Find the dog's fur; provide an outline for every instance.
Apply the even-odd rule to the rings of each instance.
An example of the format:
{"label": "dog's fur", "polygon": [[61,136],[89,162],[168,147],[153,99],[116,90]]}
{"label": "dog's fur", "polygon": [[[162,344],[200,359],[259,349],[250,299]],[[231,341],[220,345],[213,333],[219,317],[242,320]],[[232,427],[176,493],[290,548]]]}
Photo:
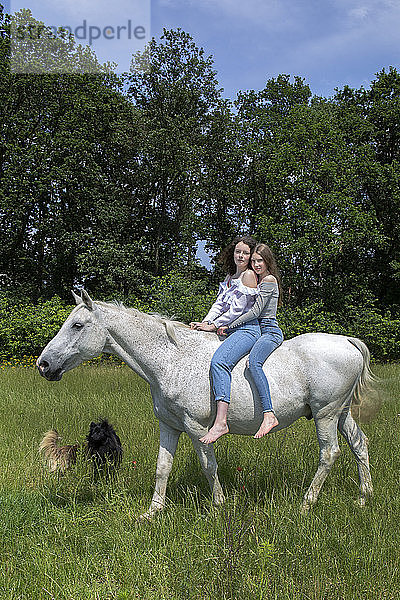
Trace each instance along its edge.
{"label": "dog's fur", "polygon": [[87,435],[85,444],[79,444],[60,446],[58,443],[61,438],[56,430],[52,429],[45,433],[38,450],[42,452],[47,460],[50,472],[54,472],[58,471],[63,473],[76,463],[78,449],[83,448],[86,454],[92,461],[96,475],[107,467],[112,468],[117,466],[121,463],[122,457],[122,449],[121,442],[112,425],[111,426],[106,419],[102,419],[97,423],[91,422],[89,434]]}
{"label": "dog's fur", "polygon": [[47,460],[50,472],[58,471],[63,472],[68,469],[74,464],[76,463],[77,457],[77,453],[79,446],[79,444],[59,446],[58,443],[61,438],[56,429],[52,429],[45,433],[39,447],[39,451],[42,452]]}
{"label": "dog's fur", "polygon": [[107,419],[102,419],[97,423],[91,422],[89,433],[87,437],[87,453],[91,458],[96,471],[101,471],[107,466],[112,468],[119,465],[122,459],[122,449],[121,442],[112,425],[108,423]]}

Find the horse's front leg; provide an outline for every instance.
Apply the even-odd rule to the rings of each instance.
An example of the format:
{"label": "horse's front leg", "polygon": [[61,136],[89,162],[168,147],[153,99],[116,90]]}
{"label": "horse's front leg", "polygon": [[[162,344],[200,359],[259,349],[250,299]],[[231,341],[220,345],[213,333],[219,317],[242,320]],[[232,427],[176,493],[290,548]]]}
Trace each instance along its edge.
{"label": "horse's front leg", "polygon": [[150,520],[155,516],[155,514],[163,509],[165,505],[166,490],[168,478],[171,471],[174,456],[181,432],[171,428],[166,424],[160,421],[159,423],[160,429],[160,444],[156,470],[156,480],[155,489],[150,507],[146,513],[142,514],[140,518]]}
{"label": "horse's front leg", "polygon": [[225,499],[222,488],[219,481],[217,473],[218,468],[216,459],[214,449],[212,444],[205,444],[199,441],[198,437],[191,435],[192,442],[201,464],[203,470],[209,483],[212,493],[213,503],[216,505],[220,505],[224,503]]}

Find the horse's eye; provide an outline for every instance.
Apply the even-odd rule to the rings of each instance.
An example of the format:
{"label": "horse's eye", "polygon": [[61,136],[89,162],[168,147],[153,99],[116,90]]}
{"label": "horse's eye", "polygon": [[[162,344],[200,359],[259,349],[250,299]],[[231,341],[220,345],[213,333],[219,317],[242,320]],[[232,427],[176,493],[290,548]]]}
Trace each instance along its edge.
{"label": "horse's eye", "polygon": [[80,329],[83,327],[83,324],[79,322],[75,322],[72,326],[73,328]]}

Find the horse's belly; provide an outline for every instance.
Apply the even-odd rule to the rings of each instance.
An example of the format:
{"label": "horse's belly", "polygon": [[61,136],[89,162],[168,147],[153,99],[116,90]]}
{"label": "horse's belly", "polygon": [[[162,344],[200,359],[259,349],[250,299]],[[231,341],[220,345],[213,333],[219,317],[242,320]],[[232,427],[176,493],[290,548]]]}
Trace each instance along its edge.
{"label": "horse's belly", "polygon": [[[280,424],[274,431],[284,428],[303,416],[309,416],[309,408],[307,404],[308,387],[301,370],[299,368],[297,378],[293,378],[292,372],[294,365],[290,364],[284,369],[276,369],[269,359],[264,366],[264,370],[268,379],[273,407]],[[231,402],[228,413],[229,428],[231,433],[244,434],[253,434],[258,430],[263,418],[263,412],[261,402],[256,388],[248,371],[245,367],[245,360],[241,360],[232,372]],[[297,362],[293,358],[291,362]]]}

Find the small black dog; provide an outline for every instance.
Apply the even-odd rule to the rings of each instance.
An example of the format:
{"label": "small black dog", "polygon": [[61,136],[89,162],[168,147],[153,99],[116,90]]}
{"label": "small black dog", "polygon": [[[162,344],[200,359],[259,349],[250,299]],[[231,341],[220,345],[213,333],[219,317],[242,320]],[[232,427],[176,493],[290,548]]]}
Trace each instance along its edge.
{"label": "small black dog", "polygon": [[101,419],[98,423],[91,422],[89,433],[86,438],[87,442],[86,450],[88,455],[92,460],[96,472],[99,473],[103,471],[107,468],[111,470],[120,464],[122,459],[122,449],[121,442],[112,425],[105,419]]}

